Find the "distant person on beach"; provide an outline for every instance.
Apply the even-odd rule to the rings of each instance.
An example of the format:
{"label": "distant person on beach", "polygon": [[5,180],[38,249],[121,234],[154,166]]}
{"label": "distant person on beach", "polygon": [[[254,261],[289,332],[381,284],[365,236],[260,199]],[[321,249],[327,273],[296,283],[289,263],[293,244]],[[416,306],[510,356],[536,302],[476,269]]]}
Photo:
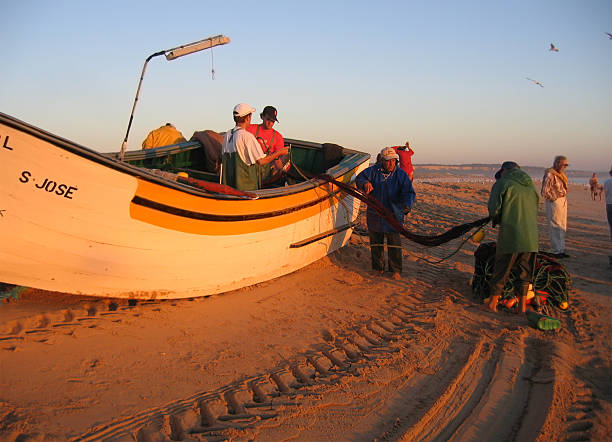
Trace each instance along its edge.
{"label": "distant person on beach", "polygon": [[[260,115],[262,123],[258,124],[251,124],[247,127],[247,131],[254,135],[257,140],[260,144],[264,153],[268,155],[284,148],[284,139],[282,135],[272,127],[278,122],[277,115],[277,109],[272,106],[265,106]],[[281,158],[276,158],[274,161],[265,166],[260,170],[263,180],[267,179],[276,174],[283,169],[284,164]]]}
{"label": "distant person on beach", "polygon": [[240,103],[233,108],[233,118],[236,126],[225,133],[222,146],[222,164],[221,179],[223,184],[229,185],[239,190],[255,190],[260,188],[260,166],[267,164],[279,157],[288,153],[288,148],[283,148],[268,155],[264,153],[259,143],[254,136],[246,130],[250,126],[252,114],[256,110],[246,103]]}
{"label": "distant person on beach", "polygon": [[160,127],[150,132],[142,144],[142,149],[147,149],[171,145],[187,141],[180,132],[170,123],[166,123],[166,125]]}
{"label": "distant person on beach", "polygon": [[[410,211],[416,196],[412,183],[407,174],[398,166],[399,156],[391,146],[382,150],[380,154],[380,162],[369,167],[360,173],[356,178],[356,186],[370,196],[375,199],[391,212],[397,221],[403,224],[404,218]],[[400,234],[377,212],[369,206],[366,214],[370,242],[372,265],[373,270],[382,276],[385,271],[384,249],[385,237],[387,242],[388,268],[393,274],[393,279],[401,280],[402,264],[402,251]]]}
{"label": "distant person on beach", "polygon": [[505,161],[495,176],[496,180],[491,190],[488,202],[488,212],[494,226],[499,225],[494,266],[490,284],[491,289],[489,301],[486,307],[491,311],[495,312],[505,284],[513,269],[517,277],[514,288],[519,300],[520,311],[524,313],[526,309],[526,297],[529,285],[533,280],[535,261],[538,249],[538,228],[537,223],[539,196],[531,178],[528,174],[521,170],[517,163],[510,161]]}
{"label": "distant person on beach", "polygon": [[569,190],[568,179],[565,172],[568,166],[568,162],[566,156],[556,156],[554,160],[553,167],[546,169],[542,183],[541,194],[545,201],[545,209],[550,228],[551,254],[557,258],[568,258],[565,248],[565,238],[567,227],[567,194]]}
{"label": "distant person on beach", "polygon": [[599,194],[599,200],[601,200],[601,190],[602,186],[600,185],[598,181],[597,174],[593,173],[591,178],[589,180],[589,184],[591,193],[591,197],[594,202],[596,198]]}
{"label": "distant person on beach", "polygon": [[[608,224],[609,224],[611,240],[612,240],[612,166],[609,172],[611,178],[607,179],[604,183],[604,188],[606,200],[606,209]],[[610,260],[610,264],[612,264],[612,256],[609,256]]]}
{"label": "distant person on beach", "polygon": [[413,181],[414,169],[412,162],[412,158],[414,151],[410,147],[409,141],[406,142],[404,146],[392,146],[393,148],[399,156],[399,164],[401,169],[405,171],[408,175],[411,181]]}

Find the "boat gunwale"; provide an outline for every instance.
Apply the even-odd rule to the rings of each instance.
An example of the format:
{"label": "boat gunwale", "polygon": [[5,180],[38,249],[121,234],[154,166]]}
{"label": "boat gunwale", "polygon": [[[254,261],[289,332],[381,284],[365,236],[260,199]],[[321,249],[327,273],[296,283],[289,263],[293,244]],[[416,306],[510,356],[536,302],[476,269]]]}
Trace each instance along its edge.
{"label": "boat gunwale", "polygon": [[[197,196],[207,198],[227,200],[244,200],[244,197],[220,194],[213,194],[181,183],[168,180],[155,174],[147,169],[131,165],[113,158],[117,153],[101,153],[34,126],[0,111],[0,123],[49,143],[59,148],[102,165],[137,178]],[[329,169],[327,173],[336,179],[345,175],[370,159],[370,154],[343,147],[344,157],[339,164]],[[263,189],[252,191],[261,198],[271,198],[298,193],[316,188],[326,183],[325,180],[317,178],[282,188]],[[301,144],[305,147],[320,148],[323,144],[292,139],[285,139],[291,144]],[[196,147],[197,142],[186,142],[156,149],[172,150],[177,148]],[[195,143],[191,147],[189,143]]]}

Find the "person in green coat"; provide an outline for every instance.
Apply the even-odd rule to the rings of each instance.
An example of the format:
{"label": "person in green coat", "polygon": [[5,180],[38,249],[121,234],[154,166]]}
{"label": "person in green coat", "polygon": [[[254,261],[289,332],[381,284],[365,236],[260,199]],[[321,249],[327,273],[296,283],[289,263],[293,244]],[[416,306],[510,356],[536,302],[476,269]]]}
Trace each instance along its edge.
{"label": "person in green coat", "polygon": [[515,285],[515,292],[518,296],[520,303],[520,311],[524,313],[526,309],[526,296],[529,286],[533,281],[533,276],[536,257],[538,250],[538,228],[537,223],[539,196],[531,178],[528,174],[521,170],[517,163],[510,161],[506,161],[495,175],[496,181],[491,190],[488,202],[488,211],[494,227],[499,225],[493,274],[490,282],[491,286],[491,293],[487,307],[491,311],[495,312],[505,284],[513,268],[517,277]]}

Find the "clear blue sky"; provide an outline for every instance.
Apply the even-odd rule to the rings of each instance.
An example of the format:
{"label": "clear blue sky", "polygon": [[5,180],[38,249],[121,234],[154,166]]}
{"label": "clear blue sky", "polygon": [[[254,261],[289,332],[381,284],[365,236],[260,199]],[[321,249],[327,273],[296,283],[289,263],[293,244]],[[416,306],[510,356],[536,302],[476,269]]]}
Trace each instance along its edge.
{"label": "clear blue sky", "polygon": [[[604,33],[612,31],[612,0],[557,1],[312,1],[222,2],[200,1],[2,1],[0,36],[3,52],[0,87],[1,111],[103,153],[120,150],[142,65],[149,54],[222,33],[232,40],[229,45],[170,61],[157,56],[148,65],[129,140],[129,149],[137,149],[149,130],[171,121],[188,139],[195,130],[226,130],[233,126],[231,111],[236,103],[246,101],[260,111],[267,104],[275,105],[279,112],[277,129],[286,137],[334,143],[374,153],[386,146],[411,141],[415,151],[414,163],[497,163],[512,159],[524,165],[548,166],[556,154],[566,154],[573,169],[604,171],[612,164],[612,41]],[[524,77],[542,82],[543,89]],[[211,78],[211,59],[217,75]],[[560,52],[548,51],[551,42]]]}

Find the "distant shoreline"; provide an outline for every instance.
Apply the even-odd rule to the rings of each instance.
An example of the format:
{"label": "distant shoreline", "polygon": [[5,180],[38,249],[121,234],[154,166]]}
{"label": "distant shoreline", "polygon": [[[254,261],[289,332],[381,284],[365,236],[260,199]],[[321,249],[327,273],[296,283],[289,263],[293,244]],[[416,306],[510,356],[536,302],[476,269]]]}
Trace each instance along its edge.
{"label": "distant shoreline", "polygon": [[[414,180],[416,182],[443,183],[492,183],[495,181],[493,177],[489,177],[482,175],[462,176],[456,175],[452,176],[446,175],[442,176],[428,175],[418,176],[416,171],[415,173]],[[590,177],[569,177],[569,184],[588,186],[588,181]],[[530,175],[533,181],[538,183],[542,181],[542,177],[535,177]]]}
{"label": "distant shoreline", "polygon": [[[463,181],[478,181],[479,179],[485,181],[493,180],[495,172],[499,169],[499,165],[495,164],[468,164],[456,165],[426,164],[420,165],[415,163],[415,178],[446,178],[451,181],[458,178],[470,178]],[[567,174],[569,181],[575,184],[587,184],[594,171],[576,170],[568,170]],[[521,168],[530,175],[535,180],[541,181],[546,169],[545,167],[525,166]],[[608,171],[595,171],[601,183],[609,177]]]}

